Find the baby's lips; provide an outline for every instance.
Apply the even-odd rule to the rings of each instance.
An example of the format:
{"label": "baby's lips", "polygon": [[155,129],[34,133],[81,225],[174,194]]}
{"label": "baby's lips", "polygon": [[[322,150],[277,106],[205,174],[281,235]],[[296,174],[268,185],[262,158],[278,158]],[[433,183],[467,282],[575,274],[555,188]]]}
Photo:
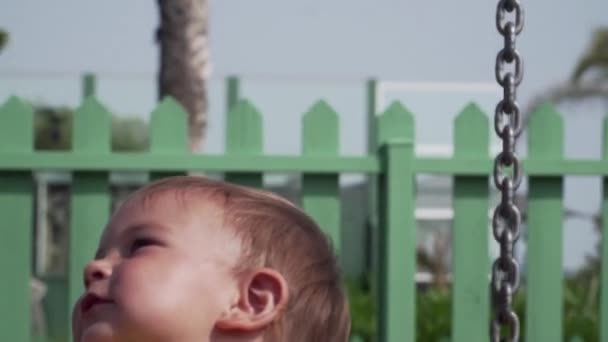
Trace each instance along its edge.
{"label": "baby's lips", "polygon": [[110,303],[113,301],[110,299],[92,292],[87,292],[83,298],[82,299],[80,305],[80,310],[82,314],[84,314],[91,310],[94,307],[98,305]]}

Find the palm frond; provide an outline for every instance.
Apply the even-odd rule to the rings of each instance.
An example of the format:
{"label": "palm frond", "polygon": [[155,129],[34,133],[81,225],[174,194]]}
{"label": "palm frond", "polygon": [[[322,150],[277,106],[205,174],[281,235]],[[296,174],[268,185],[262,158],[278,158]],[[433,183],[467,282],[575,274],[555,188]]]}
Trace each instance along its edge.
{"label": "palm frond", "polygon": [[585,73],[592,69],[597,68],[605,70],[608,69],[608,28],[600,28],[594,33],[592,43],[576,66],[571,79],[574,83],[579,82]]}

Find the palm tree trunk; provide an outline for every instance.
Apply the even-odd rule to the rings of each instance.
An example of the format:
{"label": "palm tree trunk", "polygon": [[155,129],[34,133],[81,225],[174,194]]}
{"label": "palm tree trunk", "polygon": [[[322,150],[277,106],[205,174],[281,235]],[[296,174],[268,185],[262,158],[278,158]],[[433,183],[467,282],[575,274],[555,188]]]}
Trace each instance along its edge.
{"label": "palm tree trunk", "polygon": [[159,99],[171,95],[184,107],[188,114],[190,149],[195,152],[203,150],[203,144],[207,119],[208,100],[206,88],[209,68],[208,0],[157,0],[160,14],[160,25],[157,32],[157,40],[160,46],[160,68],[158,78]]}

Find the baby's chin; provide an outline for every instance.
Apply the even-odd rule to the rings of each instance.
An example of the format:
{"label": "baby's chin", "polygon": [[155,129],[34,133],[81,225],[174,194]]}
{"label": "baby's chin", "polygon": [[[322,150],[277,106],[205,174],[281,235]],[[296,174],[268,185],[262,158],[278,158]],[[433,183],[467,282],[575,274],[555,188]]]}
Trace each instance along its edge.
{"label": "baby's chin", "polygon": [[74,342],[108,342],[117,341],[115,332],[110,322],[104,321],[99,321],[93,323],[89,325],[83,329],[79,340],[75,340]]}

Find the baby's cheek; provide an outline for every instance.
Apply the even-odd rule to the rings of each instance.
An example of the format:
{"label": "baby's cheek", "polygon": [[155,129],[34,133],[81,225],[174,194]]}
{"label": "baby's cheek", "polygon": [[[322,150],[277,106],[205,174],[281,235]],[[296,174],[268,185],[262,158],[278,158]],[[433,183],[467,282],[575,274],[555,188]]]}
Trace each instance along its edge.
{"label": "baby's cheek", "polygon": [[197,333],[207,333],[219,311],[215,289],[218,284],[212,279],[205,279],[191,263],[174,260],[166,260],[161,258],[131,259],[117,268],[113,288],[120,309],[124,315],[127,325],[136,330],[143,330],[155,337],[174,338],[194,329],[198,329]]}

